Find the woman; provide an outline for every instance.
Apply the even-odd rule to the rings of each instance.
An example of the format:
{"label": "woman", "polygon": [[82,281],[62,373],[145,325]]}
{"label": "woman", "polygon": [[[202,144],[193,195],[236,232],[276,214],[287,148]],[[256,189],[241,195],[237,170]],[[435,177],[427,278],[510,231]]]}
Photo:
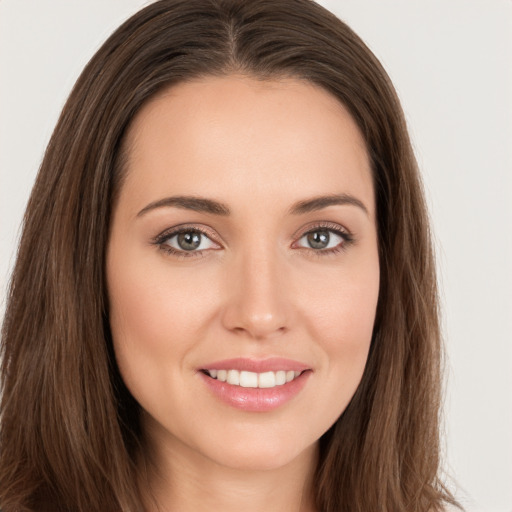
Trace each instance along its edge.
{"label": "woman", "polygon": [[3,328],[0,505],[4,512],[23,510],[121,511],[194,510],[210,505],[222,509],[308,511],[436,511],[455,501],[439,480],[438,420],[440,373],[440,348],[436,288],[426,211],[416,166],[397,97],[379,62],[347,26],[312,1],[163,0],[146,7],[120,27],[89,62],[68,100],[49,145],[29,202]]}

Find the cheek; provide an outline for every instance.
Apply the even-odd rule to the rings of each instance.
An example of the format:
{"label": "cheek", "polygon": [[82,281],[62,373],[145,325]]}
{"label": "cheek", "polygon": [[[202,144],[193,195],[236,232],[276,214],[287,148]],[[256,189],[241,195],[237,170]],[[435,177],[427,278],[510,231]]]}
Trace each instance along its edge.
{"label": "cheek", "polygon": [[161,261],[150,264],[143,258],[126,258],[124,262],[121,258],[116,258],[116,268],[110,268],[108,274],[108,283],[112,328],[120,330],[123,338],[127,340],[134,339],[156,347],[161,342],[165,341],[163,349],[172,341],[175,350],[177,343],[186,338],[189,331],[197,328],[196,320],[207,316],[211,298],[207,289],[198,294],[198,286],[202,281],[193,271],[189,276],[185,273],[171,273]]}
{"label": "cheek", "polygon": [[186,361],[186,354],[201,340],[204,328],[211,316],[212,300],[211,293],[207,290],[203,293],[196,293],[201,281],[196,271],[191,278],[184,273],[171,273],[167,270],[163,271],[159,257],[149,262],[143,258],[130,257],[130,253],[120,255],[118,250],[117,256],[112,258],[115,264],[108,267],[108,284],[110,307],[110,323],[117,363],[126,383],[136,398],[139,390],[148,388],[152,385],[165,389],[166,380],[176,378]]}
{"label": "cheek", "polygon": [[310,328],[315,331],[314,337],[322,341],[328,351],[334,353],[342,349],[356,353],[365,348],[371,341],[379,291],[379,266],[377,254],[367,264],[362,265],[342,267],[336,272],[332,272],[328,279],[319,280],[323,286],[308,287],[307,302],[309,322]]}
{"label": "cheek", "polygon": [[348,404],[359,384],[363,374],[367,359],[372,337],[379,291],[379,268],[377,256],[370,264],[355,268],[341,270],[326,282],[322,290],[310,295],[310,306],[308,327],[311,338],[316,340],[321,350],[323,360],[321,365],[323,380],[326,387],[326,409],[334,422]]}

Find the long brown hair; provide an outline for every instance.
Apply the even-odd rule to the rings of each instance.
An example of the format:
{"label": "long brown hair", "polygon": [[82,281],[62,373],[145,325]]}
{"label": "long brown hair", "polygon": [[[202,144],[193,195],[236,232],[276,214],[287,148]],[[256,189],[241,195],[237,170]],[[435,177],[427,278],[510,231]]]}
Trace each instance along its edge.
{"label": "long brown hair", "polygon": [[104,44],[82,72],[64,108],[46,152],[26,212],[19,251],[11,283],[2,331],[2,385],[0,437],[0,506],[4,512],[25,511],[130,512],[143,511],[138,460],[142,442],[138,405],[125,388],[116,366],[110,335],[105,277],[105,257],[112,208],[123,179],[123,137],[136,111],[162,88],[205,75],[245,74],[258,78],[295,77],[321,85],[348,108],[364,136],[372,164],[376,198],[381,274],[381,286],[373,339],[363,379],[349,406],[320,441],[320,459],[314,488],[317,509],[328,512],[415,512],[438,511],[453,498],[439,479],[439,422],[441,353],[436,282],[427,215],[420,180],[399,101],[384,69],[365,45],[342,21],[310,0],[162,0],[149,5],[123,24]]}

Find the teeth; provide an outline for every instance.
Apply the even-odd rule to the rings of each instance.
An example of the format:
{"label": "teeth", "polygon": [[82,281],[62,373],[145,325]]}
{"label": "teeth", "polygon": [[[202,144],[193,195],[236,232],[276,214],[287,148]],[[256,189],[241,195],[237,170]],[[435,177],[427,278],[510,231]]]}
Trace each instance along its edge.
{"label": "teeth", "polygon": [[270,371],[271,372],[267,372],[259,374],[258,381],[258,387],[263,388],[270,388],[275,387],[276,383],[276,380],[275,373]]}
{"label": "teeth", "polygon": [[300,375],[301,371],[286,371],[282,370],[274,372],[271,371],[262,373],[258,373],[247,371],[240,371],[235,369],[225,370],[214,370],[207,370],[209,376],[222,382],[226,382],[231,385],[236,385],[248,388],[272,388],[276,386],[280,386],[292,381]]}
{"label": "teeth", "polygon": [[244,387],[257,388],[258,386],[258,374],[253,372],[245,371],[241,371],[240,374],[240,386]]}
{"label": "teeth", "polygon": [[286,372],[284,371],[277,371],[275,375],[275,384],[278,385],[282,385],[286,383]]}
{"label": "teeth", "polygon": [[234,385],[239,385],[240,383],[240,372],[236,370],[228,370],[227,374],[227,378],[226,382],[229,384]]}

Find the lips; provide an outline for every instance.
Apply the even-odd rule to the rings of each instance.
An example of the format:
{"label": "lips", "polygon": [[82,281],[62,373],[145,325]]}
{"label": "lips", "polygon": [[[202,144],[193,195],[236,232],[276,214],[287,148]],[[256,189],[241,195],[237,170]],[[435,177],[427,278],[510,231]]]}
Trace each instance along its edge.
{"label": "lips", "polygon": [[260,361],[242,358],[219,361],[209,364],[199,372],[205,384],[214,395],[223,402],[236,408],[251,412],[260,412],[271,411],[284,405],[300,393],[312,372],[306,365],[292,360],[275,358]]}

